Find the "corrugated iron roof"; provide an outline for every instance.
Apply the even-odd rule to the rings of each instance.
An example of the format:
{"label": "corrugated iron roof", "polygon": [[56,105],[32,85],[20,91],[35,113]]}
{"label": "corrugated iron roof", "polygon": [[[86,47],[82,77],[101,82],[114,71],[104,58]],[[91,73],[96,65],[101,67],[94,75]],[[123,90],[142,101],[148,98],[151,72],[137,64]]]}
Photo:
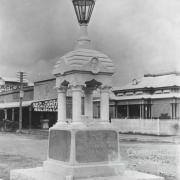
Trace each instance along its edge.
{"label": "corrugated iron roof", "polygon": [[171,73],[173,74],[157,75],[151,76],[151,75],[143,77],[144,78],[139,79],[136,81],[137,83],[132,82],[127,84],[127,85],[120,87],[115,87],[114,86],[113,91],[124,90],[138,89],[149,88],[154,88],[165,87],[180,86],[180,75],[177,73]]}

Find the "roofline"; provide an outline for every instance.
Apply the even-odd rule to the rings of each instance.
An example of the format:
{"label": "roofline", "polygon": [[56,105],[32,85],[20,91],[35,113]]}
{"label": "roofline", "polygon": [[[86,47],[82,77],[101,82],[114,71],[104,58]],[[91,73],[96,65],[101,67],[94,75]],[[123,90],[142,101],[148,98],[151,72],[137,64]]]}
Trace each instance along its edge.
{"label": "roofline", "polygon": [[169,71],[171,72],[162,73],[152,74],[148,73],[150,74],[144,74],[144,77],[156,77],[166,75],[172,75],[170,74],[180,75],[180,71]]}
{"label": "roofline", "polygon": [[48,79],[41,80],[37,81],[34,81],[34,84],[45,82],[49,81],[56,80],[56,78],[50,78]]}
{"label": "roofline", "polygon": [[[19,102],[17,101],[15,102],[8,102],[0,103],[0,109],[5,109],[14,108],[18,108],[19,106]],[[31,100],[29,101],[23,101],[22,103],[22,107],[27,107],[32,105],[32,101]]]}
{"label": "roofline", "polygon": [[112,90],[112,92],[119,92],[130,91],[137,90],[135,91],[140,90],[154,90],[158,89],[156,90],[161,89],[172,88],[176,88],[174,87],[179,88],[180,88],[180,86],[175,85],[173,86],[168,86],[154,87],[150,87],[138,88],[126,89]]}
{"label": "roofline", "polygon": [[[13,82],[20,83],[20,80],[16,78],[15,80],[15,78],[7,77],[0,77],[0,80],[2,80],[6,82],[10,82],[15,83]],[[26,79],[26,81],[25,79],[23,83],[28,83],[30,82]]]}
{"label": "roofline", "polygon": [[144,95],[129,96],[121,96],[117,97],[119,96],[114,97],[110,97],[111,100],[118,101],[122,101],[137,100],[146,100],[150,99],[148,100],[159,99],[173,99],[171,98],[175,99],[173,98],[178,99],[180,99],[180,96],[178,96],[179,94],[177,93],[175,94],[167,94],[170,96],[164,96],[150,95],[150,94],[143,96]]}

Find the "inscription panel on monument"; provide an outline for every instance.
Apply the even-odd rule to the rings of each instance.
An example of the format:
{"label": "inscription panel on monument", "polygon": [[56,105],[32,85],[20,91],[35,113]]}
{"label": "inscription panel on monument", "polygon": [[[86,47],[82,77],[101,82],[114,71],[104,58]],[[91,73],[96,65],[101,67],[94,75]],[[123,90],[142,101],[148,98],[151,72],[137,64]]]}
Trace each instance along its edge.
{"label": "inscription panel on monument", "polygon": [[71,135],[70,131],[62,130],[52,130],[50,131],[49,144],[49,158],[52,159],[61,161],[66,162],[68,162],[70,158],[70,154],[71,140]]}
{"label": "inscription panel on monument", "polygon": [[110,130],[101,130],[95,131],[91,130],[93,131],[78,131],[76,134],[76,161],[80,163],[96,162],[100,162],[113,161],[117,160],[118,156],[118,136],[116,131]]}

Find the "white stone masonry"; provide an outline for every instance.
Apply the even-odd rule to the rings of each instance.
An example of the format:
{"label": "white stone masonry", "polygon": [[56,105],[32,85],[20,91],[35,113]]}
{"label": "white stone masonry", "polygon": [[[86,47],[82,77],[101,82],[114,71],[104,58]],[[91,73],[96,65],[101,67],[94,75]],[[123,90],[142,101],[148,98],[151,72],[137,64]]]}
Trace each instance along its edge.
{"label": "white stone masonry", "polygon": [[109,95],[110,87],[108,86],[103,86],[102,88],[101,86],[100,93],[101,91],[100,104],[100,117],[102,122],[107,122],[108,124],[109,120]]}
{"label": "white stone masonry", "polygon": [[67,87],[63,87],[63,86],[59,88],[58,89],[58,123],[65,123],[66,121],[66,97]]}
{"label": "white stone masonry", "polygon": [[77,85],[75,86],[71,86],[72,94],[72,122],[75,123],[80,122],[81,120],[82,111],[81,106],[82,89],[82,86],[81,85]]}

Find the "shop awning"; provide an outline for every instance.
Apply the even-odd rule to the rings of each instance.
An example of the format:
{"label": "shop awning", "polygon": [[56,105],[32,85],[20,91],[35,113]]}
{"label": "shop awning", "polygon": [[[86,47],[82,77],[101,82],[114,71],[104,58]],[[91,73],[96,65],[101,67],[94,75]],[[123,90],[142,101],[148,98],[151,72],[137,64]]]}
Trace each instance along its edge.
{"label": "shop awning", "polygon": [[[19,107],[19,102],[10,102],[6,103],[0,103],[0,109],[11,108]],[[22,104],[23,107],[32,106],[30,105],[34,102],[32,101],[23,101]]]}

